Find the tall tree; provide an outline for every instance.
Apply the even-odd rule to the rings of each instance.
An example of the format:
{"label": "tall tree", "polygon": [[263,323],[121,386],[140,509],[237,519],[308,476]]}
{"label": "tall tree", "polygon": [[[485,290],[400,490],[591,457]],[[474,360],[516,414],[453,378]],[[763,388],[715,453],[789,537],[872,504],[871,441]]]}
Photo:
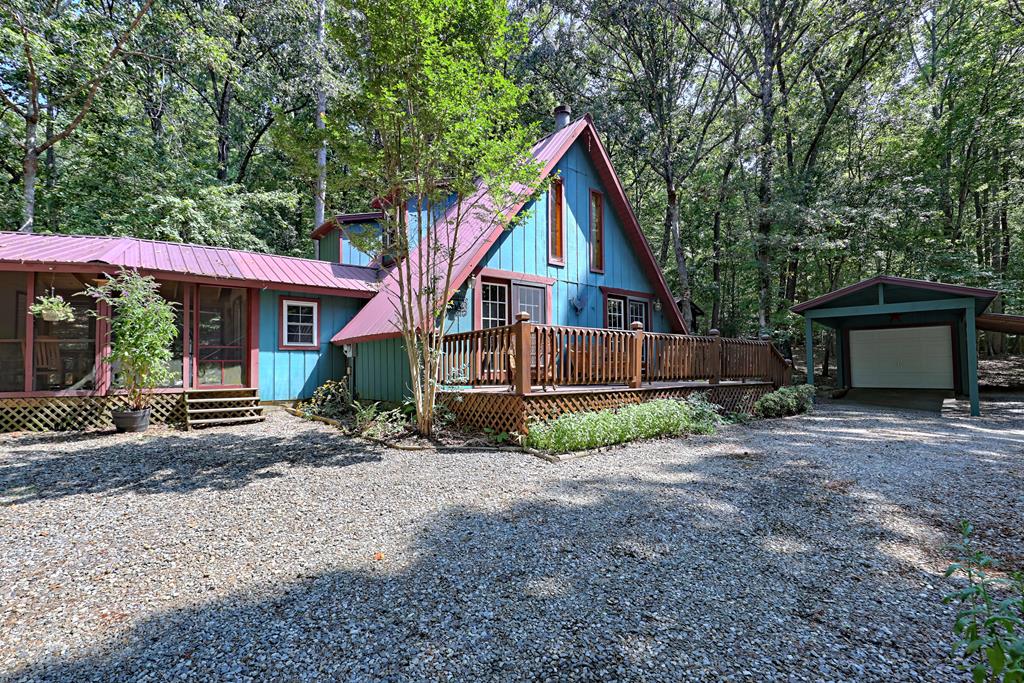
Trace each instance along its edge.
{"label": "tall tree", "polygon": [[[4,0],[2,10],[11,22],[0,25],[0,100],[4,105],[0,118],[10,112],[20,119],[22,135],[12,141],[22,150],[22,178],[23,187],[21,232],[33,232],[36,210],[36,188],[40,157],[74,132],[88,114],[102,85],[109,76],[133,34],[150,10],[154,0],[146,0],[140,6],[133,3],[102,5],[70,5],[63,3],[42,4],[23,0]],[[40,125],[45,132],[40,136]]]}
{"label": "tall tree", "polygon": [[518,124],[518,113],[526,94],[504,75],[517,40],[503,0],[340,0],[332,26],[332,38],[345,47],[354,79],[352,90],[339,95],[332,110],[341,116],[327,126],[336,152],[346,157],[352,172],[337,179],[383,199],[385,217],[377,243],[363,245],[388,254],[397,261],[389,276],[397,286],[393,299],[409,364],[419,432],[429,436],[433,429],[434,406],[442,344],[446,331],[446,311],[457,264],[476,241],[462,238],[467,229],[484,234],[511,221],[511,209],[534,191],[539,170],[529,154],[535,131]]}
{"label": "tall tree", "polygon": [[[593,53],[599,60],[598,68],[612,98],[641,113],[642,146],[640,150],[644,160],[664,183],[665,203],[662,244],[664,250],[671,243],[681,299],[681,311],[688,329],[692,329],[690,272],[687,263],[687,250],[680,229],[680,192],[687,179],[704,159],[733,135],[728,127],[717,125],[737,83],[673,17],[659,1],[591,0],[574,8],[583,18],[596,43]],[[703,35],[703,42],[719,44],[722,54],[728,55],[727,35],[713,30]]]}

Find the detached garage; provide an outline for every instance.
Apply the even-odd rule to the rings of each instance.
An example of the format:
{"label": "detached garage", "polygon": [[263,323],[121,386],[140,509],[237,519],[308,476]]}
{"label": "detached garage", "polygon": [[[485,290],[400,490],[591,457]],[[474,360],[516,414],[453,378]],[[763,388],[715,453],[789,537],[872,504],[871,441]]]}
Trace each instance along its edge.
{"label": "detached garage", "polygon": [[977,375],[976,329],[985,325],[985,316],[978,318],[999,293],[994,290],[968,287],[886,276],[877,276],[795,306],[792,310],[805,316],[806,326],[808,383],[814,383],[812,331],[814,322],[836,330],[838,377],[841,388],[947,390],[970,399],[972,415],[979,414]]}

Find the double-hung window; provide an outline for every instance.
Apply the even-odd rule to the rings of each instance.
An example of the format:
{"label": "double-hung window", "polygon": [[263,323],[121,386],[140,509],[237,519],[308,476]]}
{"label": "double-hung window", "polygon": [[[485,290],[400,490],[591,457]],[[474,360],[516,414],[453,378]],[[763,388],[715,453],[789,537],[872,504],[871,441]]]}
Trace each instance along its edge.
{"label": "double-hung window", "polygon": [[291,350],[309,350],[318,348],[319,330],[319,302],[314,300],[296,299],[281,299],[281,348]]}
{"label": "double-hung window", "polygon": [[547,323],[547,291],[545,287],[511,282],[491,282],[483,281],[481,285],[481,327],[485,329],[509,324],[513,322],[517,313],[524,312],[529,313],[532,323]]}

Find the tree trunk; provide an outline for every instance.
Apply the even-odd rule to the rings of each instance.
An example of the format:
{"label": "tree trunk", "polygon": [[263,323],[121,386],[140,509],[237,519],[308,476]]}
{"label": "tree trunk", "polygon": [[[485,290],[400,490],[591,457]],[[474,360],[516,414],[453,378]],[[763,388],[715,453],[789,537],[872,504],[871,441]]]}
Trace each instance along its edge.
{"label": "tree trunk", "polygon": [[763,42],[763,60],[760,76],[761,139],[758,154],[759,158],[758,203],[756,258],[758,269],[758,313],[759,333],[770,334],[771,288],[770,257],[770,243],[773,226],[773,212],[774,137],[775,130],[774,115],[774,76],[776,64],[775,22],[770,2],[762,0],[759,11],[759,26]]}
{"label": "tree trunk", "polygon": [[[45,207],[45,226],[52,231],[56,226],[54,211],[54,191],[56,182],[57,168],[56,145],[52,145],[45,151],[45,170],[46,168],[44,199]],[[54,134],[54,127],[53,122],[56,114],[54,106],[48,102],[47,107],[46,140],[51,139]]]}
{"label": "tree trunk", "polygon": [[227,181],[230,145],[230,102],[232,95],[232,85],[230,80],[225,80],[219,104],[217,134],[217,177],[219,181]]}
{"label": "tree trunk", "polygon": [[721,330],[721,305],[722,299],[721,284],[721,265],[722,257],[721,224],[722,214],[728,194],[728,183],[736,158],[730,155],[728,160],[723,169],[712,226],[713,238],[712,248],[713,254],[712,263],[713,299],[710,325],[711,329]]}
{"label": "tree trunk", "polygon": [[[317,152],[317,165],[318,173],[315,191],[314,204],[314,230],[325,222],[325,210],[327,167],[327,145],[326,138],[322,138],[320,146]],[[323,67],[321,64],[318,79],[316,96],[317,100],[316,129],[324,136],[327,94],[323,82]],[[326,0],[317,0],[318,12],[317,37],[319,50],[318,59],[322,60],[324,56],[324,51],[326,24]]]}
{"label": "tree trunk", "polygon": [[26,233],[33,233],[36,199],[36,184],[38,169],[37,133],[38,121],[31,119],[26,121],[25,145],[26,149],[23,161],[23,193],[22,224],[19,230]]}
{"label": "tree trunk", "polygon": [[665,221],[667,231],[671,233],[676,262],[681,298],[680,310],[685,324],[687,333],[694,333],[693,326],[690,285],[684,250],[679,227],[679,218],[678,197],[674,177],[671,170],[667,170],[666,177],[667,201]]}

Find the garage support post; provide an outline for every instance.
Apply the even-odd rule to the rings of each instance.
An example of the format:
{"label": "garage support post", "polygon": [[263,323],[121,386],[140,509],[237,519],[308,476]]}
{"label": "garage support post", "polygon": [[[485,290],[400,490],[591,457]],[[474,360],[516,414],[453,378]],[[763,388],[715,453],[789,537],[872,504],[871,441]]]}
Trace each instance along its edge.
{"label": "garage support post", "polygon": [[964,311],[966,327],[967,365],[970,411],[972,416],[980,416],[980,410],[977,371],[977,341],[973,300],[970,305],[966,305]]}
{"label": "garage support post", "polygon": [[813,320],[808,316],[805,320],[806,350],[807,384],[813,386],[814,384],[814,367],[813,344]]}

